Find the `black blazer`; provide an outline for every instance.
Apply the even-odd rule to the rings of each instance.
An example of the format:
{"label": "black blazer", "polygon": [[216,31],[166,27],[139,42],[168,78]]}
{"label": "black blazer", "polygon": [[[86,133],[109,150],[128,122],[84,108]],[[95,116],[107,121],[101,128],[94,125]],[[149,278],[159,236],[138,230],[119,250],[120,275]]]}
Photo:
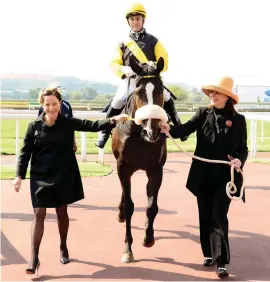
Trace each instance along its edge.
{"label": "black blazer", "polygon": [[[171,126],[170,134],[171,134],[173,138],[180,138],[187,136],[196,131],[197,137],[197,142],[194,154],[197,156],[205,158],[211,158],[215,140],[216,139],[215,126],[215,117],[212,109],[205,107],[203,108],[199,108],[195,115],[186,123],[178,126]],[[230,120],[232,123],[231,127],[226,127],[224,131],[225,133],[222,149],[224,152],[222,160],[228,161],[227,155],[230,155],[240,160],[242,164],[241,169],[242,169],[246,160],[248,155],[247,138],[247,129],[245,117],[238,113],[230,116]],[[205,162],[193,159],[188,176],[186,187],[196,196],[197,196],[203,176],[205,172]],[[238,189],[238,193],[234,194],[239,196],[240,190],[242,183],[240,174],[235,172],[235,183]]]}

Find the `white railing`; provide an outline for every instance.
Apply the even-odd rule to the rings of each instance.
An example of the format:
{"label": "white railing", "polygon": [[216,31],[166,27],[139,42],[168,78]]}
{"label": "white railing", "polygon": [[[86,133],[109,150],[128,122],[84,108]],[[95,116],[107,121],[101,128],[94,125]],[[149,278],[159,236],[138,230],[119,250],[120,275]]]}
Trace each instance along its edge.
{"label": "white railing", "polygon": [[[256,113],[252,112],[254,113],[244,113],[245,117],[250,120],[250,157],[251,159],[255,159],[256,158],[257,146],[257,141],[256,136],[257,138],[257,121],[261,121],[261,144],[265,143],[264,142],[264,122],[267,121],[269,122],[270,120],[270,113],[266,113],[262,114],[260,113]],[[266,136],[269,137],[270,137],[270,136]]]}
{"label": "white railing", "polygon": [[[250,158],[255,160],[257,149],[257,121],[261,120],[261,143],[264,143],[264,121],[270,121],[270,113],[243,113],[246,118],[250,120],[250,147],[249,145],[250,153]],[[19,133],[19,125],[20,127],[19,120],[34,120],[37,116],[37,111],[29,110],[2,110],[0,113],[0,118],[3,120],[16,120],[16,161],[19,155],[20,149],[19,140],[20,142]],[[85,119],[101,119],[105,118],[105,113],[88,111],[90,112],[84,112],[74,111],[74,116],[78,118]],[[87,155],[86,150],[86,132],[81,132],[81,161],[85,163]],[[104,163],[104,149],[99,149],[98,159],[100,163]],[[181,114],[190,114],[190,112],[185,113],[181,112]]]}
{"label": "white railing", "polygon": [[[20,151],[20,138],[19,131],[20,125],[19,121],[22,120],[34,120],[37,116],[37,111],[29,110],[4,110],[0,112],[0,118],[3,120],[16,120],[16,161],[17,161]],[[95,112],[78,112],[74,111],[74,115],[76,118],[87,119],[101,119],[105,118],[105,113]],[[81,161],[85,163],[87,155],[86,150],[86,132],[81,132]],[[102,163],[104,162],[104,151],[103,149],[99,149],[99,162]]]}

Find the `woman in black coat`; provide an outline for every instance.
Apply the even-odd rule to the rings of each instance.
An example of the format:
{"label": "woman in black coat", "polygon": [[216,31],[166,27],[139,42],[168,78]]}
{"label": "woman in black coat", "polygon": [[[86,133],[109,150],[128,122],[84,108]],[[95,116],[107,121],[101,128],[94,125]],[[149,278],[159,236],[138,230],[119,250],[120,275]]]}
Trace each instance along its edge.
{"label": "woman in black coat", "polygon": [[[185,124],[177,126],[171,126],[170,133],[173,138],[180,138],[191,134],[196,131],[197,137],[197,142],[194,154],[199,157],[216,160],[230,160],[235,167],[242,169],[247,158],[248,153],[247,142],[247,130],[245,117],[235,111],[234,105],[239,102],[238,96],[232,92],[233,84],[233,80],[228,77],[224,77],[215,85],[206,85],[202,89],[209,97],[212,104],[208,107],[198,109],[197,113]],[[197,198],[199,214],[200,232],[200,239],[203,254],[205,258],[203,263],[205,267],[217,263],[217,274],[221,279],[229,275],[225,265],[230,263],[230,254],[228,236],[228,222],[227,215],[231,201],[228,197],[225,189],[226,183],[230,181],[230,167],[223,164],[212,164],[193,159],[188,177],[186,186]],[[235,171],[235,183],[238,189],[236,196],[239,195],[242,182],[241,175]],[[163,132],[169,129],[169,125],[164,125]]]}
{"label": "woman in black coat", "polygon": [[44,229],[44,222],[46,214],[46,208],[56,208],[60,238],[60,259],[61,263],[65,264],[69,262],[69,255],[66,243],[69,224],[69,218],[67,212],[67,205],[83,199],[84,197],[82,182],[79,169],[73,148],[74,134],[74,130],[79,131],[83,131],[96,132],[114,127],[117,121],[122,119],[127,115],[120,115],[109,119],[97,121],[92,121],[66,117],[60,113],[61,94],[56,87],[51,89],[44,89],[40,98],[40,102],[45,111],[35,120],[29,124],[25,137],[23,146],[18,160],[16,177],[14,181],[15,191],[18,192],[21,185],[21,179],[25,179],[27,168],[31,157],[30,186],[32,203],[34,210],[34,220],[32,226],[32,235],[31,258],[26,274],[34,274],[39,267],[40,263],[38,257],[40,245]]}

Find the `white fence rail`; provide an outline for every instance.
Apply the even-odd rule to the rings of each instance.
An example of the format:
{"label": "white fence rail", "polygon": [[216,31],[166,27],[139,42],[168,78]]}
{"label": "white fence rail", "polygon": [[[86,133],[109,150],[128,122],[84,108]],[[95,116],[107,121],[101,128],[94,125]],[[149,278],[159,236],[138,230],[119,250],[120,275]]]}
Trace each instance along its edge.
{"label": "white fence rail", "polygon": [[[261,142],[263,145],[265,136],[264,135],[264,122],[270,122],[270,113],[243,113],[246,118],[250,120],[250,147],[249,145],[250,153],[250,158],[255,160],[257,149],[257,121],[261,121]],[[37,116],[37,112],[32,110],[2,110],[0,113],[0,118],[3,120],[16,120],[16,161],[18,157],[20,151],[19,125],[20,127],[19,120],[34,120]],[[75,110],[74,115],[75,117],[83,119],[100,119],[105,118],[105,114],[98,112],[76,112]],[[86,132],[81,132],[81,161],[85,163],[87,154],[86,151]],[[100,163],[104,163],[104,150],[99,148],[99,154],[98,159]],[[190,114],[190,112],[185,113],[181,112],[181,114]]]}
{"label": "white fence rail", "polygon": [[[251,113],[244,113],[245,117],[250,120],[250,157],[251,159],[255,159],[256,158],[257,146],[257,121],[261,121],[261,144],[265,143],[264,142],[264,122],[266,121],[270,122],[270,113],[263,114]],[[270,137],[270,136],[266,136],[269,137]]]}
{"label": "white fence rail", "polygon": [[[16,120],[16,162],[17,160],[19,155],[20,149],[20,140],[19,129],[20,125],[19,121],[22,120],[34,120],[37,116],[37,111],[29,110],[3,110],[2,112],[1,110],[0,118],[3,120]],[[74,111],[74,116],[78,118],[85,119],[100,119],[105,118],[105,113],[95,112],[78,112]],[[81,161],[85,163],[87,155],[86,150],[86,132],[81,132]],[[102,163],[104,162],[104,154],[103,149],[99,149],[99,162]]]}

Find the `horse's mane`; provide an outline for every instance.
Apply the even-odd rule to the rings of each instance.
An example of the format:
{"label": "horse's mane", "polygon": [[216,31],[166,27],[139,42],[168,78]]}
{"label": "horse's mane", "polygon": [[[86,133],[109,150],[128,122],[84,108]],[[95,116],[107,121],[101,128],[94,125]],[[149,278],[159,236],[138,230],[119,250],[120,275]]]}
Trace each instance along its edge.
{"label": "horse's mane", "polygon": [[[136,104],[137,102],[136,100],[138,92],[139,92],[141,87],[139,86],[134,89],[134,90],[127,98],[123,111],[123,113],[127,114],[130,117],[134,118],[135,112],[137,108]],[[135,124],[133,120],[128,120],[130,121],[125,121],[120,125],[121,129],[127,133],[127,134],[132,132],[135,133],[139,133],[142,131],[142,127],[139,125]],[[160,76],[158,75],[159,76],[146,77],[142,77],[138,76],[136,79],[136,85],[141,84],[139,83],[143,80],[142,84],[146,84],[151,81],[154,85],[157,81],[161,81],[162,87],[163,85],[162,80]]]}
{"label": "horse's mane", "polygon": [[131,115],[133,111],[135,103],[135,97],[136,99],[135,92],[133,92],[128,96],[124,109],[124,113],[128,115]]}
{"label": "horse's mane", "polygon": [[[126,133],[127,135],[136,134],[140,134],[142,130],[142,127],[136,124],[135,124],[133,120],[126,120],[119,124],[118,127],[121,131]],[[136,101],[135,100],[136,96],[136,92],[135,91],[129,95],[126,102],[125,106],[123,110],[124,113],[131,117],[132,116]]]}
{"label": "horse's mane", "polygon": [[[135,104],[136,104],[135,97],[136,99],[136,92],[140,91],[139,90],[137,87],[128,97],[124,108],[124,113],[128,114],[129,115],[133,113]],[[145,84],[149,81],[152,81],[156,79],[160,79],[159,75],[158,77],[137,77],[136,80],[136,85],[138,82],[139,84],[141,80],[143,80]]]}

